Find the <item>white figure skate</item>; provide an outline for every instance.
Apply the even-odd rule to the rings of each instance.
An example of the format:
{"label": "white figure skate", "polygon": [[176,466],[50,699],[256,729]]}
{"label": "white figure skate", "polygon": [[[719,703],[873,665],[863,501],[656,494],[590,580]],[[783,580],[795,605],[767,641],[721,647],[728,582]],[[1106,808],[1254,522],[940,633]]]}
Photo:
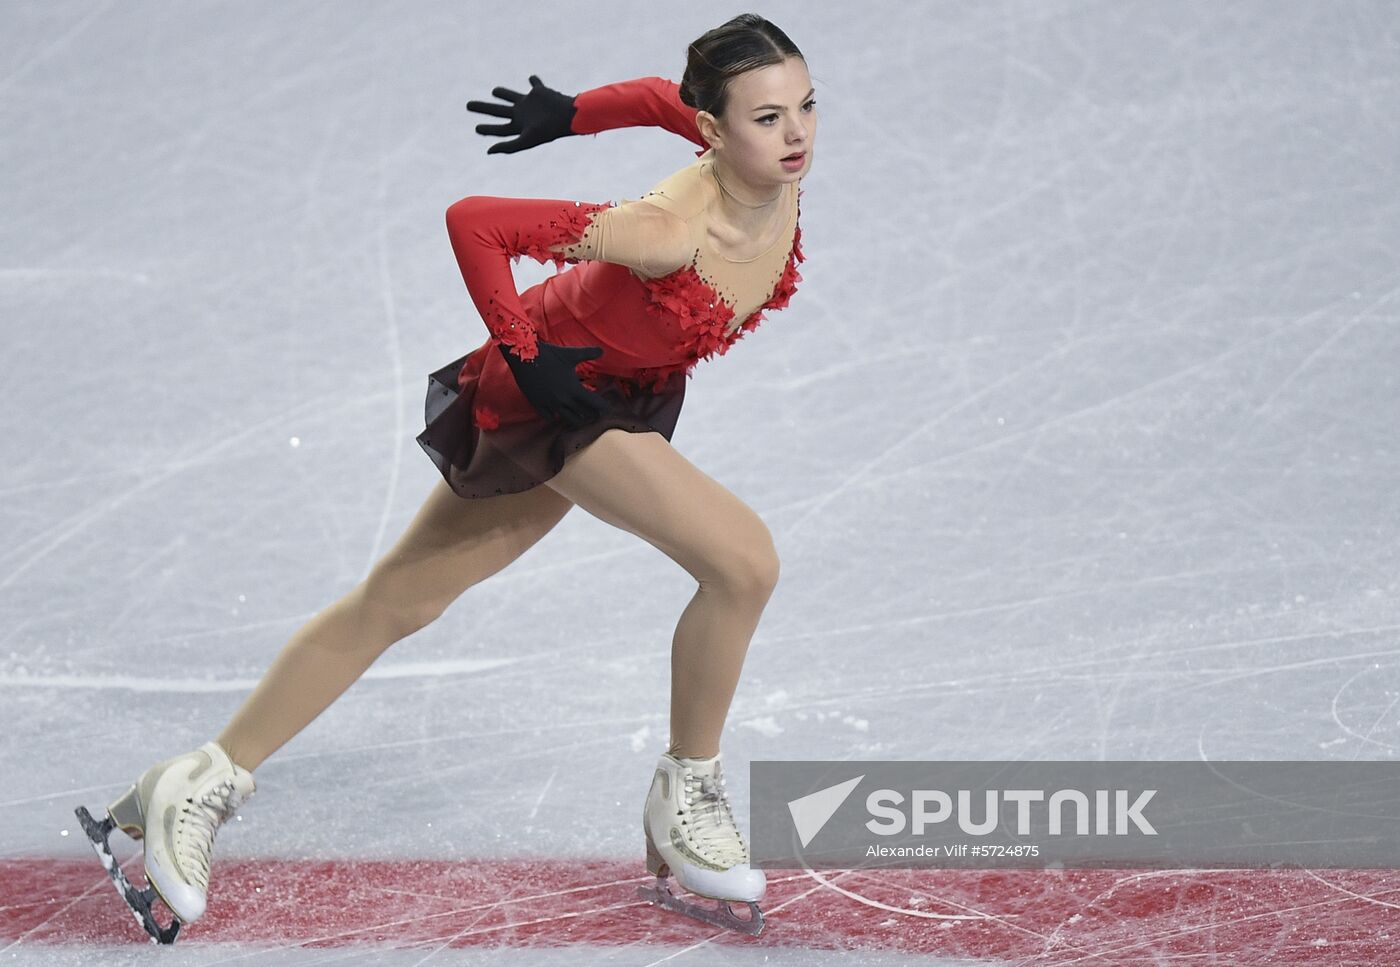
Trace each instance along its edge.
{"label": "white figure skate", "polygon": [[[756,936],[763,928],[763,916],[757,904],[767,890],[764,872],[749,867],[749,852],[735,821],[725,790],[720,754],[708,759],[677,758],[667,753],[660,757],[643,812],[648,871],[656,875],[655,885],[639,887],[639,893],[648,900],[707,923]],[[718,901],[714,908],[677,897],[668,886],[667,875],[673,873],[683,890]],[[747,903],[751,916],[742,919],[731,910],[731,902]]]}
{"label": "white figure skate", "polygon": [[[127,792],[108,807],[106,818],[99,824],[82,805],[74,811],[117,888],[154,942],[172,944],[182,924],[198,920],[205,908],[213,841],[218,828],[256,789],[251,773],[233,763],[218,743],[210,741],[194,751],[169,759],[148,769]],[[110,849],[108,836],[118,826],[132,838],[144,841],[144,870],[149,887],[138,891],[125,876]],[[151,906],[157,895],[176,917],[167,928],[156,922]]]}

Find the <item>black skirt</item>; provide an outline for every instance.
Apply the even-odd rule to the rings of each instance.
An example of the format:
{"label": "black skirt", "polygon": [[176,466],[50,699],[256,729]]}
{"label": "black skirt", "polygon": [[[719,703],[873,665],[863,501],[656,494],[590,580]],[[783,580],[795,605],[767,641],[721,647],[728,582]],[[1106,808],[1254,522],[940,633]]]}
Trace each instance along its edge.
{"label": "black skirt", "polygon": [[609,429],[619,428],[632,432],[659,432],[670,442],[682,405],[687,377],[682,372],[672,373],[659,393],[601,374],[589,378],[607,404],[599,419],[575,430],[545,418],[483,430],[473,422],[475,379],[459,390],[458,377],[466,359],[465,355],[430,374],[425,403],[425,429],[415,438],[455,492],[466,499],[527,491],[559,473],[567,458]]}

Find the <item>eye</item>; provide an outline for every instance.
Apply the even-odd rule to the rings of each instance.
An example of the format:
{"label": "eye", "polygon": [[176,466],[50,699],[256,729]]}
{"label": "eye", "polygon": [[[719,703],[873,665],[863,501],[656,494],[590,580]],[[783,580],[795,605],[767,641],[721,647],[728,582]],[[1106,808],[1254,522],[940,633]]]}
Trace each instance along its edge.
{"label": "eye", "polygon": [[[779,116],[776,114],[768,114],[757,119],[759,123],[769,126],[768,122],[772,119],[775,119]],[[803,106],[806,113],[811,113],[810,109],[814,108],[816,101],[813,97],[807,101]]]}

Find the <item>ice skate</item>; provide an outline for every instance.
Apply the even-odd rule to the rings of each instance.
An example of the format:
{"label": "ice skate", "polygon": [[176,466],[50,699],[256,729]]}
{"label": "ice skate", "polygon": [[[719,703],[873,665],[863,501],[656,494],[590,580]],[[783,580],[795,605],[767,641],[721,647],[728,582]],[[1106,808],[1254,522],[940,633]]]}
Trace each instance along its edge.
{"label": "ice skate", "polygon": [[[181,925],[199,919],[205,908],[213,841],[218,828],[256,789],[251,773],[234,764],[218,743],[210,741],[194,751],[164,761],[147,770],[127,792],[108,807],[106,817],[99,824],[82,805],[74,811],[114,883],[154,943],[173,944]],[[118,826],[132,838],[143,841],[146,888],[138,891],[123,873],[110,848],[108,836]],[[175,916],[169,926],[162,927],[155,918],[153,903],[157,895]]]}
{"label": "ice skate", "polygon": [[[667,753],[660,757],[645,805],[644,816],[648,871],[656,875],[655,884],[639,887],[639,893],[648,900],[707,923],[756,936],[763,928],[763,916],[757,904],[767,890],[764,872],[749,867],[749,851],[735,822],[725,790],[720,755],[707,759],[677,758]],[[672,873],[685,891],[717,901],[714,907],[675,896],[666,878]],[[735,902],[747,903],[750,913],[746,919],[735,914],[729,904]]]}

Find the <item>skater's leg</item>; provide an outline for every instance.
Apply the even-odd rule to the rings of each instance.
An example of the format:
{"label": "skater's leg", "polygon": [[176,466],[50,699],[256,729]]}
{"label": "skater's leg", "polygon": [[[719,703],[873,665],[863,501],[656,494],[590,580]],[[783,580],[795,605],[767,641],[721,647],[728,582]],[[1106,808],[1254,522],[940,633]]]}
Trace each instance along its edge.
{"label": "skater's leg", "polygon": [[671,754],[699,758],[715,756],[749,643],[778,578],[779,564],[771,534],[761,518],[735,495],[694,466],[659,433],[610,430],[570,457],[562,471],[545,484],[598,518],[647,540],[687,570],[698,581],[698,589],[682,614],[673,636],[671,688]]}
{"label": "skater's leg", "polygon": [[506,567],[544,536],[573,507],[570,501],[548,487],[538,486],[521,493],[469,500],[458,495],[441,478],[401,538],[361,583],[304,625],[287,644],[217,740],[235,763],[251,771],[330,705],[392,644],[434,621],[463,591]]}
{"label": "skater's leg", "polygon": [[[549,488],[537,487],[523,493],[473,500],[459,497],[440,479],[402,537],[356,588],[299,629],[217,740],[153,766],[109,806],[101,824],[80,807],[77,817],[120,892],[152,937],[166,944],[175,938],[178,926],[163,927],[155,918],[150,903],[157,892],[180,922],[190,923],[203,915],[215,833],[233,811],[256,790],[251,770],[327,707],[391,644],[433,621],[463,590],[504,568],[547,533],[573,505]],[[143,841],[144,867],[149,888],[138,891],[121,873],[106,838],[115,826]]]}

